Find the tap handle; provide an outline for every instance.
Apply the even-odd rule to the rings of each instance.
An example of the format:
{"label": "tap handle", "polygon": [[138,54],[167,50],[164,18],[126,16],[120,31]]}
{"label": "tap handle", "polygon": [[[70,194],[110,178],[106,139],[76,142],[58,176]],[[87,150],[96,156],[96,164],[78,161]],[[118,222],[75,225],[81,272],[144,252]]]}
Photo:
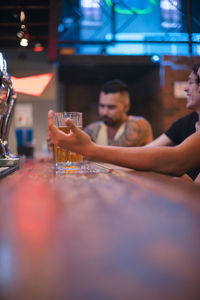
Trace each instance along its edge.
{"label": "tap handle", "polygon": [[0,72],[2,72],[4,68],[4,60],[3,55],[0,51]]}

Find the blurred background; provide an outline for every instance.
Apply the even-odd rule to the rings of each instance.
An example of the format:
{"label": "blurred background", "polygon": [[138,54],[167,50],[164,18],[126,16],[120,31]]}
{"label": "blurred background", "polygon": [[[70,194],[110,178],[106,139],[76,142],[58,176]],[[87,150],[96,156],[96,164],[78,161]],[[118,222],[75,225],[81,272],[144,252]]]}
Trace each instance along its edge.
{"label": "blurred background", "polygon": [[17,96],[15,111],[10,131],[9,142],[12,151],[16,152],[16,146],[15,127],[28,126],[33,127],[34,131],[35,155],[39,155],[46,150],[47,122],[47,113],[50,108],[60,111],[83,111],[84,126],[98,118],[97,109],[99,91],[105,81],[113,79],[121,79],[129,84],[131,95],[131,114],[142,115],[147,118],[152,125],[155,138],[165,130],[178,118],[186,114],[184,87],[193,64],[200,62],[200,1],[191,0],[57,0],[9,0],[0,2],[0,50],[7,61],[8,73],[12,76],[12,80]]}

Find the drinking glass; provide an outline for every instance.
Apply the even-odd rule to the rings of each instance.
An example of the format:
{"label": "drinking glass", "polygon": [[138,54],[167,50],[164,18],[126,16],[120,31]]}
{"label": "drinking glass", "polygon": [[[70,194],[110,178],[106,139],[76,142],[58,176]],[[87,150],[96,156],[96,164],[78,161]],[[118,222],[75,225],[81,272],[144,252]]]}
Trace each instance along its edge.
{"label": "drinking glass", "polygon": [[[66,149],[63,149],[58,146],[54,146],[54,155],[56,167],[56,170],[66,170],[76,171],[80,166],[83,160],[83,156],[79,154]],[[68,118],[72,120],[76,126],[82,129],[82,113],[80,112],[55,112],[55,124],[59,129],[60,130],[66,133],[70,133],[70,129],[68,129],[64,121]]]}

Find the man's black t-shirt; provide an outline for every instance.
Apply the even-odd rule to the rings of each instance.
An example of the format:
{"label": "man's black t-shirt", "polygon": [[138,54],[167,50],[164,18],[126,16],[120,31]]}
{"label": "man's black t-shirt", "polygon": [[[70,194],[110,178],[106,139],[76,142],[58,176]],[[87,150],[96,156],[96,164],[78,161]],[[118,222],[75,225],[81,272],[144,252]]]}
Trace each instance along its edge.
{"label": "man's black t-shirt", "polygon": [[[164,133],[177,145],[184,141],[185,139],[196,131],[195,128],[195,124],[198,120],[198,115],[196,112],[192,112],[192,113],[186,116],[181,118],[172,124],[172,126]],[[194,180],[200,172],[200,167],[195,169],[187,173],[190,177]]]}

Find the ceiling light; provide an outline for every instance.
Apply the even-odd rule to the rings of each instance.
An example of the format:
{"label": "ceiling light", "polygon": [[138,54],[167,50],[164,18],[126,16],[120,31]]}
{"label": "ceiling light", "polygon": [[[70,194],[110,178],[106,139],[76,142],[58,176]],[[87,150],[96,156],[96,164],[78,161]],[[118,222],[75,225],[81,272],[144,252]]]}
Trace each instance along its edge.
{"label": "ceiling light", "polygon": [[20,22],[20,29],[17,33],[16,36],[17,34],[17,36],[20,40],[20,46],[25,47],[27,47],[29,43],[29,38],[28,27],[26,23],[26,16],[24,11],[22,9],[19,14]]}
{"label": "ceiling light", "polygon": [[161,62],[160,61],[160,56],[158,55],[154,55],[151,57],[151,61],[155,63]]}
{"label": "ceiling light", "polygon": [[0,51],[0,69],[1,73],[3,70],[4,62],[3,55]]}
{"label": "ceiling light", "polygon": [[24,38],[23,37],[20,41],[20,45],[23,47],[27,47],[28,45],[28,39]]}
{"label": "ceiling light", "polygon": [[17,37],[21,38],[19,39],[23,38],[24,34],[24,31],[20,31],[17,33]]}
{"label": "ceiling light", "polygon": [[23,22],[25,21],[25,15],[24,11],[21,11],[20,14],[20,21]]}

